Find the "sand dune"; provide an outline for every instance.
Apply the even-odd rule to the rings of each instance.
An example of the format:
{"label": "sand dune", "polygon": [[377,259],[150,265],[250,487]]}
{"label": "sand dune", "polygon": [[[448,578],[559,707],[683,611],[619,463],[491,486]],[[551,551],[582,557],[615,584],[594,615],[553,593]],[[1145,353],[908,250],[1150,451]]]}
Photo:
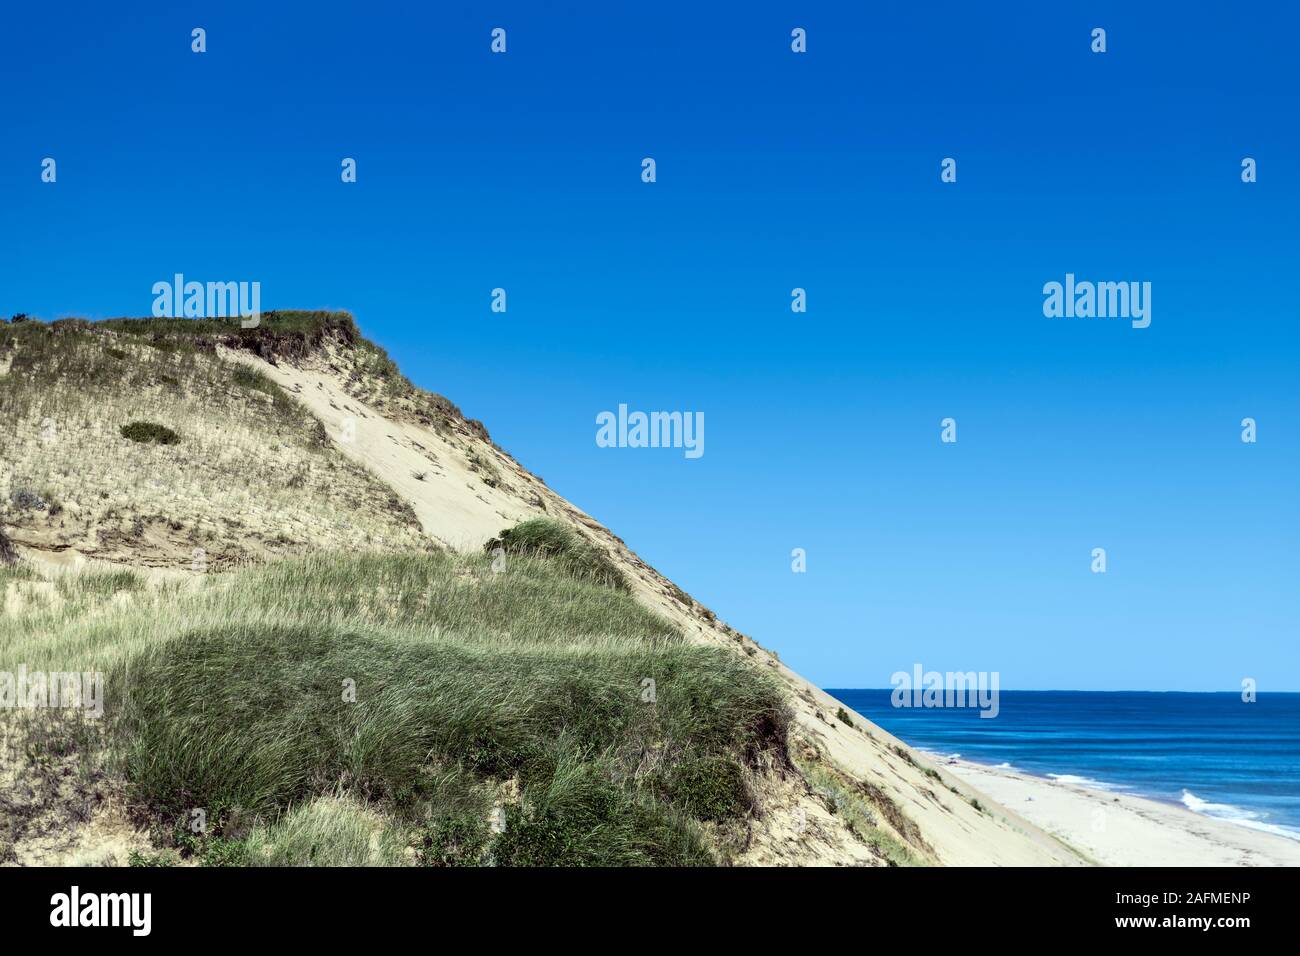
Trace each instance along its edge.
{"label": "sand dune", "polygon": [[[373,379],[374,352],[359,352],[343,338],[327,339],[304,356],[271,363],[248,352],[217,348],[221,360],[252,366],[297,399],[323,428],[320,443],[343,453],[310,468],[292,459],[284,443],[242,433],[240,413],[217,421],[242,442],[236,450],[285,475],[285,493],[255,515],[238,497],[217,504],[189,490],[181,502],[240,517],[219,529],[234,561],[243,545],[251,556],[340,547],[340,541],[393,550],[429,549],[431,541],[448,549],[475,553],[507,527],[539,515],[564,522],[617,564],[637,601],[673,622],[690,639],[740,656],[784,683],[793,712],[788,765],[782,756],[757,775],[761,789],[745,843],[733,862],[752,865],[850,865],[1065,866],[1182,863],[1270,864],[1300,862],[1300,845],[1166,806],[964,765],[937,765],[805,680],[750,637],[738,632],[640,559],[620,538],[559,495],[489,440],[483,426],[454,413],[438,414],[438,397],[389,388]],[[96,525],[93,515],[77,522],[61,521],[44,537],[27,527],[15,541],[27,557],[48,563],[79,564],[81,546],[91,558],[156,566],[185,576],[201,516],[170,524],[160,519],[136,534]],[[124,484],[138,498],[120,503],[123,513],[144,517],[152,505],[152,485]],[[276,525],[293,532],[282,546],[267,536]],[[283,510],[295,507],[312,513],[294,518]],[[160,526],[156,541],[144,532]]]}
{"label": "sand dune", "polygon": [[[450,548],[472,551],[518,520],[543,514],[564,520],[611,554],[631,583],[638,600],[673,621],[695,640],[727,648],[773,670],[788,686],[796,718],[795,755],[819,767],[849,795],[872,805],[876,825],[899,843],[916,862],[949,865],[1046,866],[1084,864],[1082,858],[1062,842],[927,762],[905,745],[855,713],[852,728],[835,718],[840,703],[783,665],[775,655],[727,625],[638,558],[617,536],[554,492],[490,442],[470,430],[439,431],[358,399],[349,387],[346,354],[327,351],[304,362],[272,365],[247,353],[221,350],[222,358],[252,365],[296,397],[321,421],[337,446],[380,478],[411,504],[427,535]],[[884,856],[857,836],[807,781],[792,775],[772,781],[743,862],[764,865],[883,865]]]}

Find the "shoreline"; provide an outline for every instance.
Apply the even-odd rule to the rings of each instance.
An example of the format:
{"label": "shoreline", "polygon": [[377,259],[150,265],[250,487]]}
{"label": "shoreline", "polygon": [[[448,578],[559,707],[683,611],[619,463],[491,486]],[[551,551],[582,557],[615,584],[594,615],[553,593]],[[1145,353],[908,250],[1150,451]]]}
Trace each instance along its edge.
{"label": "shoreline", "polygon": [[1197,813],[1180,805],[1119,791],[1100,789],[1066,779],[1054,779],[938,754],[926,754],[934,763],[1015,813],[1106,866],[1300,866],[1300,840]]}

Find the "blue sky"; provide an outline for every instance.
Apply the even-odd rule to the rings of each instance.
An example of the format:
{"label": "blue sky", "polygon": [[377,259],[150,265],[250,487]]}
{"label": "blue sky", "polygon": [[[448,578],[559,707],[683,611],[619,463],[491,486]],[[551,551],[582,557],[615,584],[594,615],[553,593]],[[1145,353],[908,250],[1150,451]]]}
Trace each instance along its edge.
{"label": "blue sky", "polygon": [[[148,314],[153,282],[171,278],[261,281],[263,308],[347,308],[418,384],[449,396],[550,485],[607,524],[651,564],[825,686],[885,686],[895,669],[999,670],[1004,688],[1233,690],[1249,676],[1264,690],[1300,690],[1300,402],[1297,398],[1298,76],[1295,12],[1201,4],[929,4],[867,10],[860,4],[652,4],[312,5],[224,3],[10,5],[0,31],[0,310],[50,317]],[[688,461],[679,450],[597,448],[594,416],[618,406],[705,412],[706,455]],[[1043,317],[1041,286],[1070,272],[1082,278],[1152,282],[1152,324]],[[939,443],[942,418],[958,420],[958,443]],[[793,287],[808,289],[808,313],[789,311]],[[1244,416],[1258,419],[1258,443],[1239,441]],[[507,54],[491,55],[489,32],[507,29]],[[358,182],[340,183],[342,157],[358,160]],[[208,53],[190,52],[191,28],[206,28]],[[507,289],[508,313],[489,311],[491,289]],[[1092,548],[1107,549],[1107,574],[1090,573]],[[958,160],[958,182],[940,183],[942,158]],[[1107,29],[1107,53],[1090,53],[1090,30]],[[808,53],[790,52],[794,26],[808,30]],[[58,183],[39,181],[45,156],[58,160]],[[1245,156],[1258,160],[1259,182],[1240,182]],[[794,547],[807,549],[808,573],[790,572]],[[644,156],[656,158],[658,182],[640,182]]]}

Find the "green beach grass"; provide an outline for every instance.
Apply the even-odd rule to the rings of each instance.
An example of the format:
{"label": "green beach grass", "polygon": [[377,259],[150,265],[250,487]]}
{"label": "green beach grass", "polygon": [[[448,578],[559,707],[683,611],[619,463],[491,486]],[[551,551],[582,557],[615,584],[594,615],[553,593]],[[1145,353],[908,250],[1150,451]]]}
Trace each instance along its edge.
{"label": "green beach grass", "polygon": [[[282,560],[203,578],[145,585],[138,574],[113,571],[64,576],[0,624],[0,670],[105,671],[107,711],[95,733],[74,735],[82,757],[119,781],[137,823],[150,828],[157,854],[133,858],[141,866],[183,859],[214,865],[486,865],[698,865],[724,862],[738,845],[761,768],[786,764],[787,710],[774,682],[738,656],[688,643],[672,626],[561,556],[532,557],[516,549],[504,573],[493,572],[491,556],[361,554]],[[6,570],[0,587],[36,588],[27,571]]]}

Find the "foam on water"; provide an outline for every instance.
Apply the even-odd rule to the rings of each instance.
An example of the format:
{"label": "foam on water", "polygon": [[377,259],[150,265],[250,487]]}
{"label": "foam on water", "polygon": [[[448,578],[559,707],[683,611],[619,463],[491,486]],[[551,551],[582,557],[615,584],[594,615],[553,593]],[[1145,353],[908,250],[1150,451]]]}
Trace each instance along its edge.
{"label": "foam on water", "polygon": [[1127,785],[1108,783],[1080,775],[1048,773],[1048,777],[1062,784],[1072,785],[1107,791],[1121,791],[1131,789]]}
{"label": "foam on water", "polygon": [[1229,804],[1212,802],[1201,799],[1185,788],[1182,792],[1181,802],[1190,810],[1202,815],[1226,821],[1248,828],[1279,835],[1300,841],[1300,829],[1264,822],[1265,814]]}

